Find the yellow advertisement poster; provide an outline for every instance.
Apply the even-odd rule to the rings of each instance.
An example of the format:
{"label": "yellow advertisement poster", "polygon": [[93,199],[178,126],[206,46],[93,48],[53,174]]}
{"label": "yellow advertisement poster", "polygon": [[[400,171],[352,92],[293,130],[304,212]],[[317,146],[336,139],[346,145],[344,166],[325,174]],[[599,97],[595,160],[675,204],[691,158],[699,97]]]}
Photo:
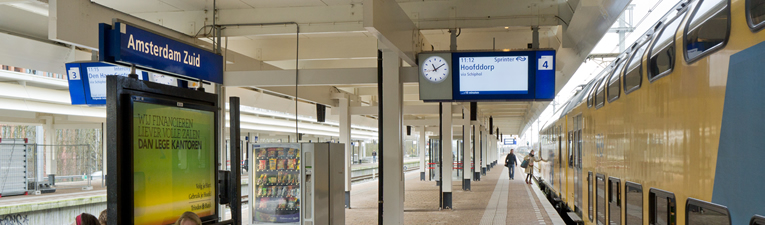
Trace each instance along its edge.
{"label": "yellow advertisement poster", "polygon": [[215,211],[215,189],[214,144],[215,117],[213,112],[155,104],[134,101],[133,110],[134,204],[134,224],[172,224],[183,212],[190,211],[202,217],[213,215]]}

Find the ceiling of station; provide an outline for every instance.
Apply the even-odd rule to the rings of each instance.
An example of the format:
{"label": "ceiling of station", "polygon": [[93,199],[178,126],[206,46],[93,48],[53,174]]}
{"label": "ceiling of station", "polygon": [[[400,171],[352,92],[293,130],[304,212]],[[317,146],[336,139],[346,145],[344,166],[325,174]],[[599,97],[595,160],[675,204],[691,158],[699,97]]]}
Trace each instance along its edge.
{"label": "ceiling of station", "polygon": [[[362,26],[363,0],[116,0],[93,0],[91,1],[201,39],[209,40],[209,32],[200,32],[215,19],[220,23],[267,22],[294,21],[301,25],[299,57],[296,52],[296,35],[292,26],[265,27],[249,30],[232,27],[224,32],[224,47],[229,51],[233,51],[282,69],[296,69],[295,60],[298,57],[300,69],[364,68],[377,66],[378,39]],[[475,0],[471,1],[455,0],[396,0],[431,45],[431,50],[449,50],[450,34],[447,28],[458,27],[457,49],[461,51],[476,50],[489,50],[504,51],[527,48],[527,44],[532,43],[532,26],[539,26],[539,47],[558,50],[558,63],[556,77],[556,91],[560,89],[570,77],[621,11],[620,6],[628,4],[630,0]],[[519,134],[529,122],[535,118],[549,102],[480,102],[477,107],[483,115],[493,117],[495,125],[505,134]],[[377,97],[376,87],[356,85],[344,85],[336,88],[361,97],[362,105],[373,104]],[[404,90],[404,105],[423,105],[434,104],[420,101],[417,84],[406,84]],[[420,115],[406,115],[411,119],[426,119],[438,116],[433,114]],[[22,31],[18,24],[5,26],[0,19],[0,28]],[[38,28],[39,32],[24,30],[24,33],[34,33],[44,37],[48,30]],[[217,9],[217,17],[213,18],[212,10],[214,2]],[[44,27],[39,19],[32,27]],[[37,1],[28,0],[38,5]]]}

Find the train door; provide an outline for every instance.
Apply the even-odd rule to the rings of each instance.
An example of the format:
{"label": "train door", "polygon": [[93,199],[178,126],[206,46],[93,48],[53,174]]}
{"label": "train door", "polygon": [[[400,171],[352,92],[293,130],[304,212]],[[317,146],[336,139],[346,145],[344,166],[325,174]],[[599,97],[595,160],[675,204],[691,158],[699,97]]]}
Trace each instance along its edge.
{"label": "train door", "polygon": [[583,141],[582,132],[583,126],[582,115],[574,116],[574,134],[573,132],[574,140],[574,150],[572,159],[573,163],[574,171],[575,201],[575,211],[581,218],[582,212],[581,208],[583,204],[582,196],[583,196],[582,168],[582,161]]}
{"label": "train door", "polygon": [[[563,161],[564,155],[562,154],[563,152],[561,129],[562,128],[558,127],[555,134],[557,136],[558,144],[558,172],[559,170],[558,179],[558,189],[559,193],[562,193],[563,193],[562,178],[565,173],[563,173],[563,169],[564,169],[563,165]],[[562,194],[561,195],[562,198]]]}

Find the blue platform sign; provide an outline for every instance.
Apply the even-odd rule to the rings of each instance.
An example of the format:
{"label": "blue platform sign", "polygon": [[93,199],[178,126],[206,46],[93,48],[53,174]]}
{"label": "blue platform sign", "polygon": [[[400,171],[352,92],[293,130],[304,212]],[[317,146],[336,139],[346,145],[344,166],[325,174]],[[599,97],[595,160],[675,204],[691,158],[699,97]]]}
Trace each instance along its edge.
{"label": "blue platform sign", "polygon": [[205,49],[180,41],[122,22],[116,22],[112,25],[101,23],[99,27],[100,36],[99,43],[99,57],[100,61],[125,64],[134,64],[139,67],[182,76],[194,80],[198,79],[221,84],[223,83],[223,60],[222,56]]}
{"label": "blue platform sign", "polygon": [[497,101],[520,100],[552,100],[555,96],[555,73],[556,69],[555,60],[556,51],[552,50],[539,50],[533,51],[489,52],[452,52],[452,69],[453,73],[452,80],[452,100],[461,101],[477,101],[482,100]]}
{"label": "blue platform sign", "polygon": [[509,139],[504,139],[504,145],[515,145],[517,144],[516,139],[511,139],[507,138]]}
{"label": "blue platform sign", "polygon": [[[66,63],[67,78],[69,83],[70,98],[73,105],[106,105],[106,76],[112,75],[127,76],[130,72],[130,68],[126,67],[97,62],[84,62]],[[150,78],[148,72],[137,70],[136,72],[141,80],[146,80]]]}

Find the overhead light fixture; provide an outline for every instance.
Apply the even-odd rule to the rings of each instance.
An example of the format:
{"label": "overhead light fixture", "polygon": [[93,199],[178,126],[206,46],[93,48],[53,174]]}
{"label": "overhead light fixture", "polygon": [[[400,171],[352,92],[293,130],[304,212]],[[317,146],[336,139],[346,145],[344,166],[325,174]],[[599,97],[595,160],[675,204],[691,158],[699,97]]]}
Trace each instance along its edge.
{"label": "overhead light fixture", "polygon": [[501,51],[508,52],[511,50],[509,49],[504,49]]}
{"label": "overhead light fixture", "polygon": [[505,29],[509,29],[509,27],[504,27]]}

